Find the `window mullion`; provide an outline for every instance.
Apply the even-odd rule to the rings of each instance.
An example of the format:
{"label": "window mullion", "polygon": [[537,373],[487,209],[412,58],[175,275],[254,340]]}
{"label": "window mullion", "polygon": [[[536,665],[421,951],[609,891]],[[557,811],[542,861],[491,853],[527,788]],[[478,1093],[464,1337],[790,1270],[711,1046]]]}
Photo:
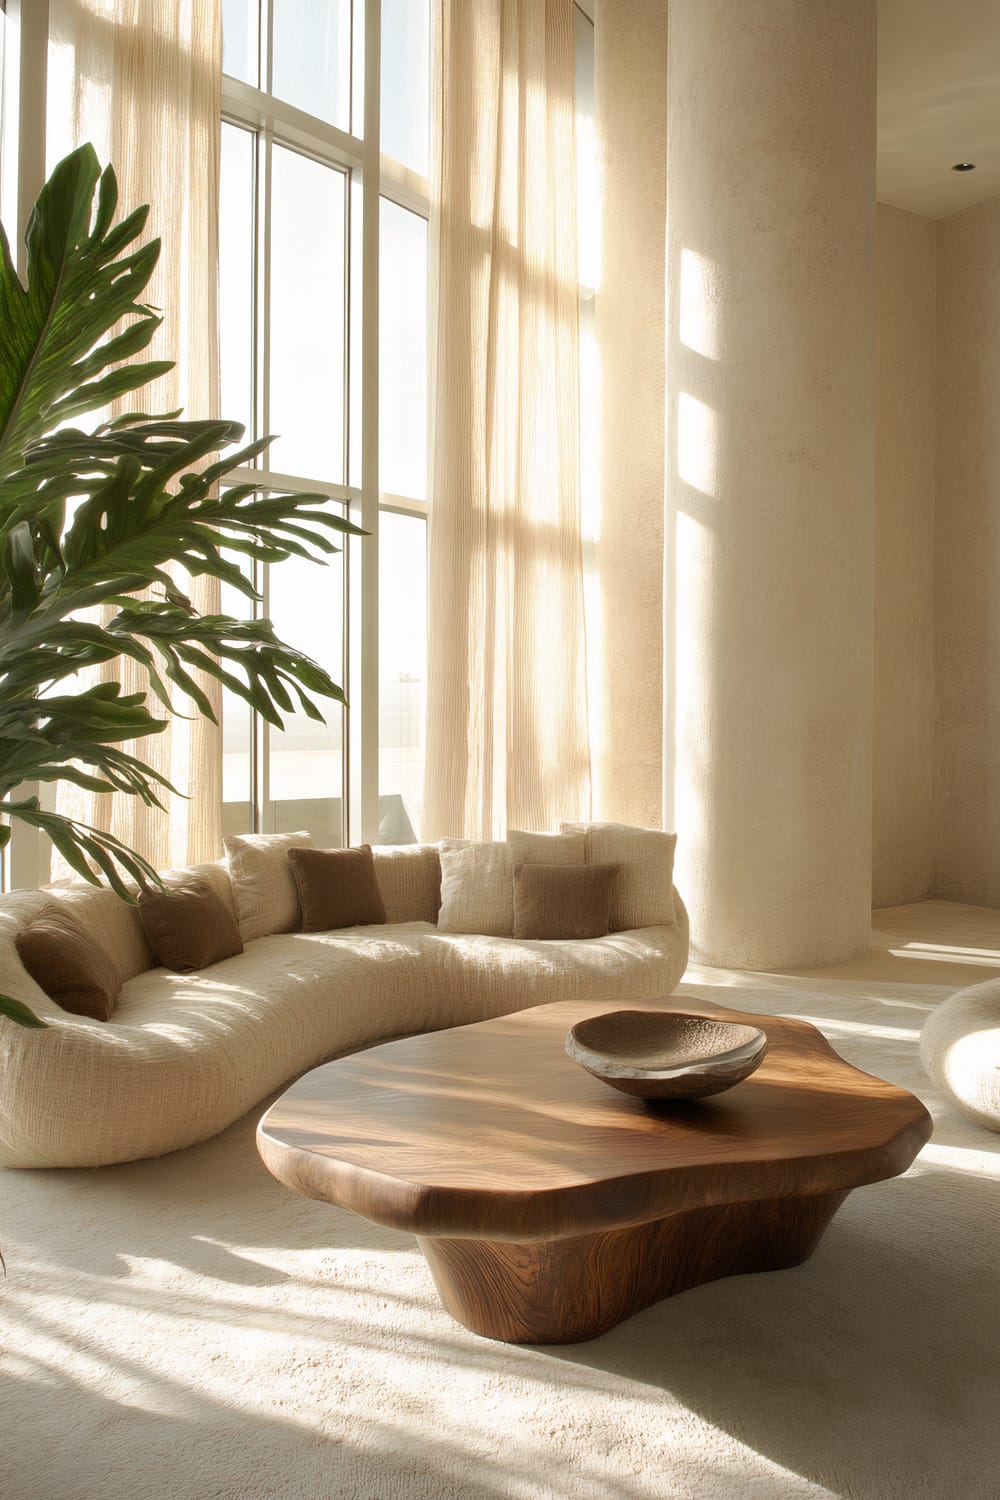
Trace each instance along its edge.
{"label": "window mullion", "polygon": [[379,819],[379,769],[378,536],[379,394],[378,387],[379,323],[378,268],[379,246],[380,122],[380,48],[381,0],[364,0],[363,38],[364,78],[364,140],[361,171],[362,292],[361,297],[361,503],[352,516],[369,534],[361,546],[351,546],[350,671],[350,791],[348,832],[350,841],[377,840]]}
{"label": "window mullion", "polygon": [[[257,211],[257,229],[256,240],[259,271],[256,286],[257,306],[255,313],[257,352],[257,377],[255,383],[255,438],[270,432],[271,227],[271,179],[272,139],[267,131],[258,134]],[[271,728],[254,710],[251,754],[252,824],[254,831],[273,831],[273,813],[270,794],[270,758]],[[268,565],[254,563],[254,584],[260,596],[254,612],[259,616],[270,617]],[[262,44],[265,50],[261,67],[268,66],[270,19],[269,14],[267,28],[262,28]]]}
{"label": "window mullion", "polygon": [[363,144],[359,139],[241,81],[225,76],[223,84],[223,116],[248,128],[272,132],[276,137],[328,163],[348,169],[359,164],[364,154]]}
{"label": "window mullion", "polygon": [[395,204],[426,219],[430,217],[430,189],[428,179],[383,154],[380,159],[380,187],[381,195]]}

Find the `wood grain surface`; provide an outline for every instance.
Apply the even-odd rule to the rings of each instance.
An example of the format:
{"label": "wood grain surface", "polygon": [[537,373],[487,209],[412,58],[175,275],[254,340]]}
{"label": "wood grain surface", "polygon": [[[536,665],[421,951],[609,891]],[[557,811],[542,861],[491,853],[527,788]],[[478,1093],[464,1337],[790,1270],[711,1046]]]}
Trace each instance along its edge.
{"label": "wood grain surface", "polygon": [[846,1193],[700,1208],[646,1224],[570,1238],[522,1243],[444,1238],[419,1240],[445,1309],[463,1325],[484,1336],[515,1343],[571,1343],[596,1337],[653,1302],[700,1284],[731,1275],[787,1269],[809,1257]]}
{"label": "wood grain surface", "polygon": [[768,1035],[769,1053],[753,1076],[724,1094],[694,1103],[650,1106],[606,1087],[565,1056],[564,1037],[575,1020],[609,1010],[607,1002],[569,1001],[387,1044],[323,1065],[292,1086],[268,1111],[257,1130],[260,1154],[274,1176],[299,1192],[355,1210],[377,1222],[425,1237],[520,1243],[590,1235],[718,1205],[835,1194],[903,1172],[930,1134],[930,1117],[914,1095],[855,1069],[838,1056],[816,1029],[802,1021],[738,1012],[678,993],[659,1003],[664,1008],[758,1025]]}

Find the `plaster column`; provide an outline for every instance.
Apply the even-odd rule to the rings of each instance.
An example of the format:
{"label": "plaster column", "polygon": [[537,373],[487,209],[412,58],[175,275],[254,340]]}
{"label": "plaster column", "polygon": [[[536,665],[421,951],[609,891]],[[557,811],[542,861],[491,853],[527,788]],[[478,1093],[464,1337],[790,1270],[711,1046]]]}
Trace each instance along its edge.
{"label": "plaster column", "polygon": [[[596,471],[600,490],[585,507],[585,540],[592,543],[588,608],[593,799],[593,816],[644,826],[659,826],[662,789],[662,582],[665,381],[664,304],[667,10],[662,0],[595,0],[595,128],[600,190],[600,250],[594,308],[600,410],[598,463],[584,466],[584,487]],[[582,328],[586,349],[586,303]]]}
{"label": "plaster column", "polygon": [[691,910],[693,955],[708,963],[755,968],[829,964],[865,950],[870,932],[874,492],[875,0],[670,0],[668,41],[667,338],[666,733],[676,760],[664,801],[679,834],[677,884]]}

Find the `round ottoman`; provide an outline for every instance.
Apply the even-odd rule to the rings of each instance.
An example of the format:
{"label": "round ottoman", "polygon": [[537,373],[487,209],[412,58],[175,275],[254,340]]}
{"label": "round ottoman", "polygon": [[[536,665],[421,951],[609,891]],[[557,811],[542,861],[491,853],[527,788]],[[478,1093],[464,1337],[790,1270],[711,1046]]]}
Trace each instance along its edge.
{"label": "round ottoman", "polygon": [[986,1128],[1000,1132],[1000,979],[994,979],[956,993],[933,1012],[922,1029],[919,1046],[921,1061],[928,1074],[960,1112]]}

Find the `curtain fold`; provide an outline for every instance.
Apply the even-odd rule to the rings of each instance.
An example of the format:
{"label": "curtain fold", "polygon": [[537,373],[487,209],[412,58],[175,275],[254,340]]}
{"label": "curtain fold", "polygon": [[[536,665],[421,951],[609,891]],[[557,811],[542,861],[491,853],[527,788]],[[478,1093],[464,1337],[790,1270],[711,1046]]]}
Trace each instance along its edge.
{"label": "curtain fold", "polygon": [[664,590],[666,146],[667,7],[662,0],[595,0],[595,131],[601,192],[599,278],[594,304],[596,345],[599,362],[599,499],[594,548],[590,659],[591,715],[601,729],[594,737],[594,812],[597,817],[650,827],[660,827],[663,818],[664,758]]}
{"label": "curtain fold", "polygon": [[[207,418],[220,414],[217,311],[218,193],[221,105],[221,0],[51,0],[49,115],[49,166],[75,146],[89,140],[118,174],[121,210],[151,204],[146,237],[161,237],[163,248],[146,297],[163,318],[147,358],[176,360],[176,368],[128,401],[156,414],[182,408],[190,417]],[[173,719],[164,733],[126,746],[169,779],[182,795],[170,798],[166,813],[147,809],[137,797],[87,793],[62,783],[57,790],[57,809],[114,833],[159,868],[216,858],[221,851],[221,734],[191,707],[189,717]],[[217,581],[179,579],[198,609],[209,612],[220,607]],[[119,659],[103,670],[104,677],[121,681],[126,691],[144,690],[148,683],[134,663]],[[200,683],[219,713],[221,689],[214,679],[201,676]],[[185,699],[174,700],[186,715]]]}
{"label": "curtain fold", "polygon": [[572,0],[436,0],[431,240],[431,419],[427,737],[424,836],[502,837],[508,826],[542,830],[590,813],[579,472],[578,276],[574,96],[574,17]]}

